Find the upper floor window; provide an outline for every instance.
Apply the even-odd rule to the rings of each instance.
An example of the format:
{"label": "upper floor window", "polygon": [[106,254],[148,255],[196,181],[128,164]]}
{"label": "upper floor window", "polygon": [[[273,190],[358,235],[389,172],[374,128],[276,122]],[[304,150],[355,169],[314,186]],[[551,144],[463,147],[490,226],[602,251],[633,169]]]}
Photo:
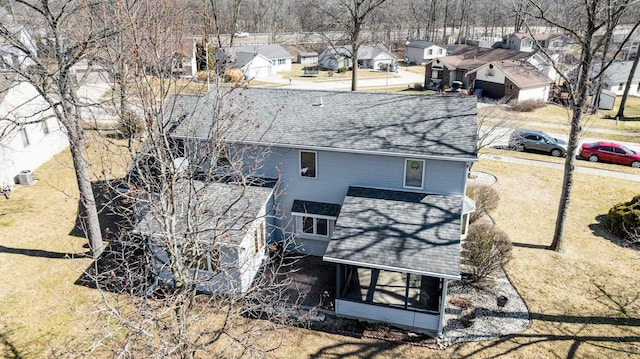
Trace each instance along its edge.
{"label": "upper floor window", "polygon": [[433,50],[431,49],[428,50],[428,55],[432,55],[433,54]]}
{"label": "upper floor window", "polygon": [[302,177],[306,177],[315,178],[317,177],[317,153],[314,151],[300,151],[300,173]]}
{"label": "upper floor window", "polygon": [[287,60],[285,59],[278,59],[278,65],[285,65],[287,64]]}
{"label": "upper floor window", "polygon": [[423,184],[424,160],[411,159],[407,159],[405,162],[405,171],[404,186],[407,187],[418,188],[422,188]]}
{"label": "upper floor window", "polygon": [[29,137],[27,133],[26,128],[21,128],[19,131],[21,139],[22,139],[23,147],[25,148],[29,146],[30,144],[30,142]]}
{"label": "upper floor window", "polygon": [[440,48],[439,50],[438,48],[438,54],[442,54],[443,52],[444,51]]}

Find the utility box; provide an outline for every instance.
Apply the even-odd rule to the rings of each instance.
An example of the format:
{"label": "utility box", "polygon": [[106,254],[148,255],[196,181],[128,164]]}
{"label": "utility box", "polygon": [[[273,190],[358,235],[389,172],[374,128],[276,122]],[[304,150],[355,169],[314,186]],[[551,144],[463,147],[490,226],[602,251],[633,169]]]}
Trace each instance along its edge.
{"label": "utility box", "polygon": [[616,96],[616,94],[610,91],[604,89],[602,90],[601,91],[600,98],[598,106],[599,109],[608,110],[612,110],[615,104]]}
{"label": "utility box", "polygon": [[35,177],[33,171],[29,170],[21,170],[17,177],[18,181],[17,180],[18,184],[23,185],[32,185],[35,181]]}

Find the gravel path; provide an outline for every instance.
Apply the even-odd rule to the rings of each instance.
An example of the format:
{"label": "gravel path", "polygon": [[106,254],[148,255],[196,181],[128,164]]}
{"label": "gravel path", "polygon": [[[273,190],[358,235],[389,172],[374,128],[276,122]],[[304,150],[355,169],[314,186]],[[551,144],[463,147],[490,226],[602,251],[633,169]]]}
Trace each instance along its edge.
{"label": "gravel path", "polygon": [[[528,308],[507,277],[504,271],[501,267],[489,279],[491,284],[481,288],[465,285],[460,281],[453,281],[449,284],[447,296],[449,298],[445,308],[445,325],[443,329],[443,335],[439,339],[440,346],[445,347],[453,343],[488,340],[519,332],[529,327],[530,319]],[[496,177],[488,173],[473,171],[469,177],[469,185],[477,184],[492,185],[496,182]],[[473,306],[467,309],[454,304],[460,299],[466,299]],[[498,305],[499,296],[504,296],[507,300],[503,307]]]}
{"label": "gravel path", "polygon": [[[529,327],[530,323],[529,312],[524,302],[506,276],[503,270],[499,269],[491,279],[495,282],[491,288],[483,289],[462,285],[460,281],[451,282],[448,288],[448,300],[445,310],[445,325],[442,341],[446,345],[453,343],[494,339],[506,335],[517,333]],[[451,303],[452,298],[463,298],[469,300],[474,307],[469,309],[463,309]],[[503,296],[507,298],[506,304],[502,307],[498,306],[498,296]]]}

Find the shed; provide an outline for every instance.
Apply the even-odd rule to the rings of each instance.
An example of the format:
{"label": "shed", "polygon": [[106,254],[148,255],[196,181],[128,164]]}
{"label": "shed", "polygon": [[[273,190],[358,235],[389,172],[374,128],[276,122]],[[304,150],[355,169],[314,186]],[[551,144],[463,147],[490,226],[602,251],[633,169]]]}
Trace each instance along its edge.
{"label": "shed", "polygon": [[614,92],[604,89],[602,89],[600,95],[598,106],[599,109],[608,110],[612,110],[615,104],[616,95]]}

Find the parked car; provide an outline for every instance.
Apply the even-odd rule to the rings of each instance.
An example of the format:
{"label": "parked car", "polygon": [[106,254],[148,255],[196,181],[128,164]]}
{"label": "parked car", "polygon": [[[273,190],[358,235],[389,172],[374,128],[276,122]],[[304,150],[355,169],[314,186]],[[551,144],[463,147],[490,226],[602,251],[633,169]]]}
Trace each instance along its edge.
{"label": "parked car", "polygon": [[562,140],[551,136],[542,131],[525,129],[516,129],[511,135],[509,139],[509,147],[517,151],[529,151],[544,152],[556,157],[566,156],[567,150],[567,143]]}
{"label": "parked car", "polygon": [[596,162],[600,161],[626,165],[629,165],[635,168],[640,168],[640,153],[636,152],[621,144],[613,142],[609,142],[599,141],[601,142],[585,143],[581,146],[579,156],[592,162]]}
{"label": "parked car", "polygon": [[234,32],[234,37],[239,38],[245,38],[249,37],[249,33],[245,32],[236,32],[235,34]]}

